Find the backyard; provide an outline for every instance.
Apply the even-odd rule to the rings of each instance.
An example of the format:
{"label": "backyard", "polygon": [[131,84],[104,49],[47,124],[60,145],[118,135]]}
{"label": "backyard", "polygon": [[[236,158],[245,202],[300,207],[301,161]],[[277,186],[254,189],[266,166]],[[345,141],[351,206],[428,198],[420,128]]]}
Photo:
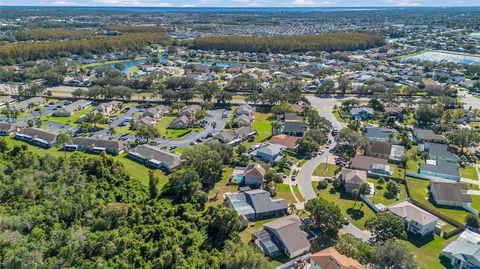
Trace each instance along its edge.
{"label": "backyard", "polygon": [[327,177],[334,177],[336,172],[338,168],[339,167],[333,164],[323,163],[322,163],[314,170],[313,174],[314,176]]}
{"label": "backyard", "polygon": [[256,136],[254,141],[255,143],[262,142],[266,140],[271,137],[272,133],[272,119],[271,121],[272,114],[271,113],[267,113],[255,112],[254,121],[253,119],[252,127],[256,132],[257,130],[257,136]]}
{"label": "backyard", "polygon": [[159,132],[161,137],[170,138],[178,138],[190,132],[190,131],[197,132],[201,129],[199,128],[179,129],[167,129],[170,124],[175,118],[174,116],[165,116],[161,118],[161,119],[155,126],[156,128]]}
{"label": "backyard", "polygon": [[231,167],[226,167],[223,171],[221,180],[215,184],[215,187],[209,192],[207,206],[213,205],[217,205],[223,203],[223,195],[228,192],[236,192],[238,189],[238,185],[229,183],[230,179],[231,174],[232,176],[233,168]]}
{"label": "backyard", "polygon": [[375,185],[375,194],[372,196],[367,196],[368,199],[374,204],[382,204],[386,206],[387,206],[398,201],[406,199],[407,197],[406,189],[404,184],[399,184],[400,188],[400,192],[398,198],[396,197],[390,197],[387,195],[386,184],[380,185],[378,184],[378,180],[369,177],[368,181],[374,183]]}
{"label": "backyard", "polygon": [[461,167],[459,170],[462,177],[474,180],[478,180],[478,177],[476,169],[474,166],[467,166],[465,167]]}

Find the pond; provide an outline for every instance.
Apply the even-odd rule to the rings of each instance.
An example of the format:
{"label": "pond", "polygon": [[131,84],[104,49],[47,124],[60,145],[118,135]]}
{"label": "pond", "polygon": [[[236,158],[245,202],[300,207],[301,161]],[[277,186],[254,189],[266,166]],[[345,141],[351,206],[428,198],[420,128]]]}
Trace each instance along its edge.
{"label": "pond", "polygon": [[[197,63],[209,66],[211,66],[215,64],[220,67],[222,68],[226,68],[233,65],[238,65],[241,63],[231,62],[220,62],[205,60],[200,60],[193,62],[188,62],[191,63]],[[125,72],[128,72],[129,69],[136,66],[147,63],[150,60],[146,59],[141,59],[143,60],[134,60],[123,62],[121,62],[125,68],[121,71]],[[158,59],[160,63],[164,63],[168,61],[168,57],[162,57]],[[116,66],[114,65],[116,64],[107,64],[105,65],[109,65],[112,67]],[[103,65],[98,65],[101,66],[105,66]]]}
{"label": "pond", "polygon": [[404,58],[404,60],[425,61],[441,62],[444,61],[457,63],[462,64],[476,64],[480,63],[480,56],[476,55],[472,55],[457,53],[452,53],[436,51],[428,51],[422,53]]}

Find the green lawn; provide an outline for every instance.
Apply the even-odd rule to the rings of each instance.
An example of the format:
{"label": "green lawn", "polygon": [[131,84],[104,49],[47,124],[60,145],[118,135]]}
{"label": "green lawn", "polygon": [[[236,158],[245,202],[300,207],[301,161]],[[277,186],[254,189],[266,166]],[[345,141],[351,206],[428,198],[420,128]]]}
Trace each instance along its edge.
{"label": "green lawn", "polygon": [[400,200],[403,200],[407,198],[407,196],[406,189],[404,184],[400,184],[400,196],[399,198],[393,197],[394,198],[388,197],[388,199],[385,195],[386,191],[385,186],[386,188],[386,183],[382,185],[377,184],[378,180],[369,177],[368,181],[374,183],[375,185],[375,195],[371,196],[367,196],[369,197],[367,198],[375,204],[379,204],[380,203],[386,206],[396,202]]}
{"label": "green lawn", "polygon": [[272,136],[272,120],[270,120],[270,119],[272,115],[271,113],[265,113],[255,112],[255,114],[252,125],[252,128],[257,131],[258,134],[256,136],[254,141],[255,143],[262,142],[266,140]]}
{"label": "green lawn", "polygon": [[313,174],[314,176],[327,177],[332,177],[336,174],[335,173],[338,168],[338,166],[331,164],[326,163],[322,163],[314,170]]}
{"label": "green lawn", "polygon": [[439,236],[436,236],[428,238],[419,238],[415,236],[409,235],[409,241],[405,241],[405,246],[413,252],[416,257],[417,261],[422,268],[435,269],[440,269],[451,268],[448,263],[442,263],[439,256],[444,248],[450,243],[456,239],[456,237],[453,237],[446,240]]}
{"label": "green lawn", "polygon": [[327,189],[323,190],[319,190],[315,187],[318,185],[318,182],[311,182],[317,184],[313,184],[315,191],[318,190],[319,197],[335,202],[341,209],[343,215],[349,219],[353,224],[361,229],[365,229],[364,224],[366,220],[375,215],[375,213],[365,204],[361,207],[361,201],[357,201],[356,204],[352,196],[344,192],[339,192],[331,193],[330,190],[332,187],[330,184]]}
{"label": "green lawn", "polygon": [[[456,207],[438,206],[434,204],[429,200],[429,196],[428,189],[429,181],[427,180],[419,179],[410,177],[406,177],[406,181],[410,192],[411,197],[422,203],[427,206],[460,222],[464,224],[464,220],[468,213],[466,210]],[[474,197],[472,195],[472,200]]]}
{"label": "green lawn", "polygon": [[248,243],[252,238],[252,234],[262,229],[263,228],[263,224],[273,221],[279,218],[280,217],[275,217],[277,218],[272,218],[260,220],[255,222],[249,222],[249,224],[247,228],[239,234],[241,239],[244,243]]}
{"label": "green lawn", "polygon": [[391,166],[394,171],[393,177],[396,178],[398,178],[403,179],[405,174],[405,169],[401,168],[396,164],[389,163],[390,167]]}
{"label": "green lawn", "polygon": [[[143,165],[127,158],[126,153],[116,156],[110,156],[116,160],[122,163],[125,167],[125,171],[129,174],[131,178],[139,181],[145,185],[148,185],[149,178],[148,175],[150,169]],[[36,146],[30,145],[22,141],[15,140],[10,137],[6,137],[5,139],[10,146],[12,147],[16,145],[27,145],[29,151],[42,155],[46,154],[50,154],[53,156],[59,157],[67,155],[68,156],[74,154],[74,152],[67,152],[61,151],[57,148],[44,149]],[[158,170],[154,170],[155,175],[156,175],[160,178],[159,183],[160,188],[164,186],[168,182],[168,178],[162,171]],[[87,154],[89,153],[75,152],[78,154]]]}
{"label": "green lawn", "polygon": [[77,111],[72,114],[72,116],[63,117],[51,116],[45,116],[41,118],[44,120],[61,123],[64,124],[76,124],[77,120],[82,116],[85,115],[93,110],[93,107],[90,107],[80,110]]}
{"label": "green lawn", "polygon": [[161,119],[155,126],[159,132],[161,137],[170,138],[178,138],[186,134],[190,131],[194,132],[198,132],[201,128],[179,129],[181,130],[171,129],[167,129],[169,125],[175,118],[174,116],[165,116],[161,118]]}
{"label": "green lawn", "polygon": [[461,176],[466,178],[474,180],[478,180],[478,177],[476,169],[474,166],[469,166],[461,168],[460,169]]}
{"label": "green lawn", "polygon": [[282,198],[286,200],[287,204],[297,203],[296,202],[296,201],[292,194],[290,189],[290,185],[286,184],[277,184],[276,187],[276,196],[272,198]]}

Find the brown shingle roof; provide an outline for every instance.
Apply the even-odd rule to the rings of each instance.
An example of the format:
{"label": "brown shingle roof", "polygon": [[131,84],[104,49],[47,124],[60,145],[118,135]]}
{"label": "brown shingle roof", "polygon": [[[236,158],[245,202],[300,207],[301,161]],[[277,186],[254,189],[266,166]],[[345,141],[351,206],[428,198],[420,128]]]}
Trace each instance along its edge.
{"label": "brown shingle roof", "polygon": [[275,144],[285,146],[289,148],[293,148],[297,147],[298,138],[293,136],[282,134],[278,134],[280,135],[276,135],[271,138],[270,141],[271,144]]}
{"label": "brown shingle roof", "polygon": [[329,269],[362,269],[366,268],[357,261],[341,254],[333,247],[328,248],[323,250],[319,252],[312,254],[310,258],[312,260],[322,268]]}

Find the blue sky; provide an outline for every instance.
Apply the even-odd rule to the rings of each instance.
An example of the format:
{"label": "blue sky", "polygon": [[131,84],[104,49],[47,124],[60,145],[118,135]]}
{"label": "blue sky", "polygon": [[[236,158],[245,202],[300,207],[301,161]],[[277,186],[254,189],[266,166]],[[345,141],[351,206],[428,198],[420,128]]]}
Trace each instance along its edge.
{"label": "blue sky", "polygon": [[413,6],[480,6],[480,0],[0,0],[0,5],[29,5],[36,6],[40,5],[47,6],[125,6],[180,7],[345,7],[368,6],[402,6],[406,7]]}

